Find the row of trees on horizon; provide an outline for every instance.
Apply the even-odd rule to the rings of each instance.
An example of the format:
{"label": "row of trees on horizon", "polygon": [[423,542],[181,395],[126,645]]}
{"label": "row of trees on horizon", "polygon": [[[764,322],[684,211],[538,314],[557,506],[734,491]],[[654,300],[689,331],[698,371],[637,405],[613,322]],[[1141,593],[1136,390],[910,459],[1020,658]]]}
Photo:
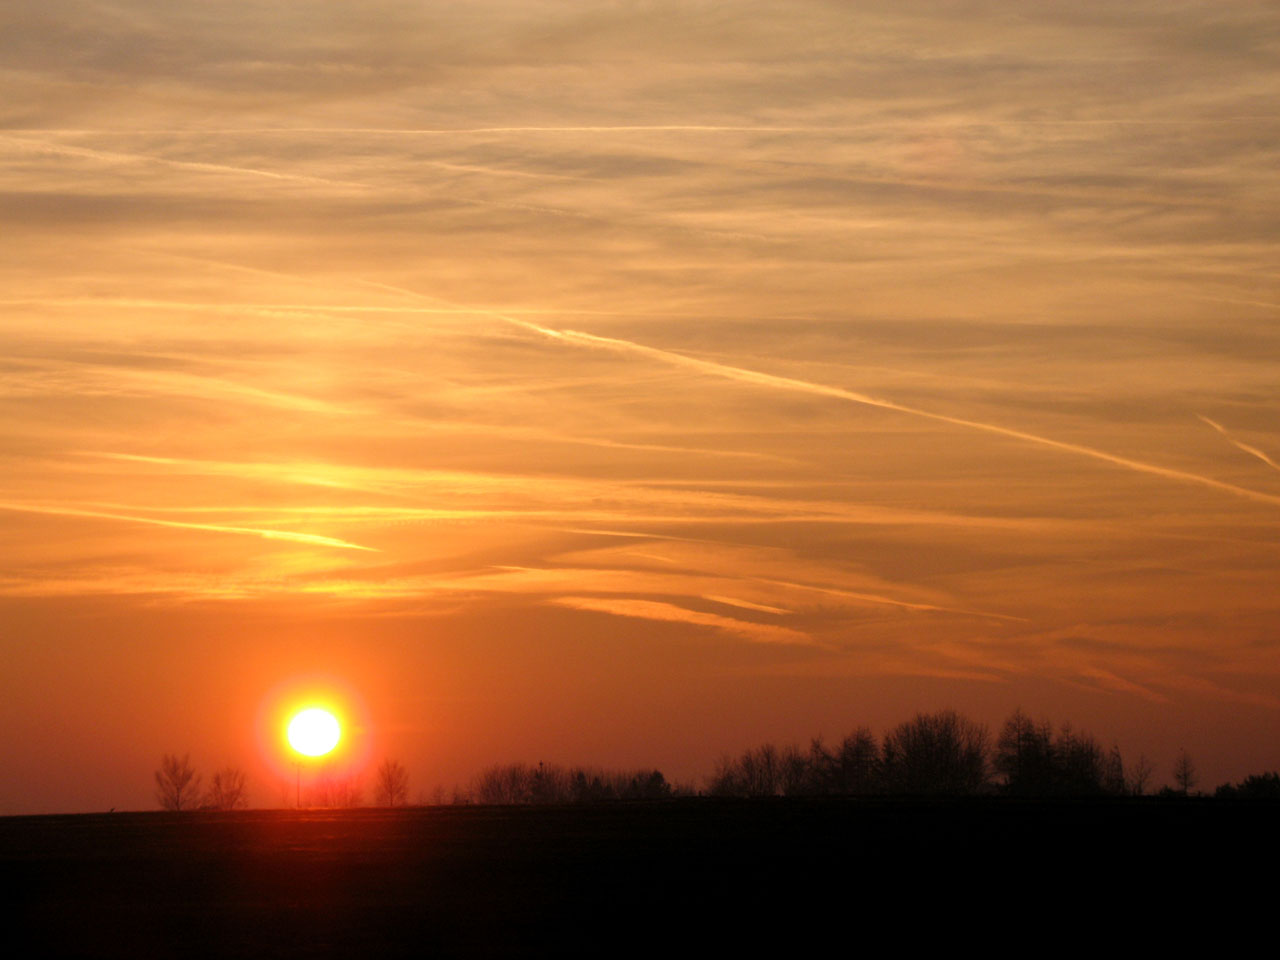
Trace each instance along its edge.
{"label": "row of trees on horizon", "polygon": [[[1048,720],[1034,721],[1019,708],[1005,722],[997,735],[953,710],[919,714],[891,729],[879,741],[868,727],[860,727],[832,746],[815,737],[806,748],[768,744],[720,759],[701,792],[690,785],[672,785],[658,769],[621,771],[540,763],[495,765],[482,770],[468,787],[456,787],[449,796],[438,786],[430,797],[419,795],[418,804],[551,804],[663,799],[698,795],[753,798],[793,796],[1005,796],[1046,798],[1143,796],[1149,792],[1156,769],[1144,755],[1126,764],[1117,745],[1106,748],[1091,734],[1064,725],[1055,729]],[[157,799],[165,810],[236,809],[247,806],[247,778],[239,768],[227,767],[214,773],[206,790],[186,756],[165,755],[155,775]],[[365,794],[359,777],[321,774],[305,795],[282,789],[283,806],[363,807]],[[391,808],[409,803],[409,773],[397,760],[387,759],[374,771],[373,805]],[[1280,773],[1270,772],[1218,787],[1212,795],[1222,798],[1280,798]],[[1171,770],[1174,786],[1161,789],[1161,796],[1189,796],[1200,783],[1192,757],[1181,750]]]}
{"label": "row of trees on horizon", "polygon": [[[1095,737],[1065,726],[1056,732],[1048,721],[1036,723],[1019,709],[1008,719],[994,745],[986,727],[949,710],[928,714],[922,713],[890,730],[879,742],[867,727],[860,727],[832,748],[817,737],[805,751],[795,746],[779,748],[769,744],[720,761],[708,787],[713,796],[967,796],[998,793],[1014,796],[1064,796],[1141,795],[1147,791],[1153,768],[1143,757],[1127,771],[1117,746],[1105,751]],[[1175,776],[1184,794],[1194,786],[1194,768],[1184,751],[1182,779]]]}
{"label": "row of trees on horizon", "polygon": [[[214,773],[207,788],[202,788],[202,777],[191,765],[189,755],[164,754],[155,775],[155,795],[163,810],[176,811],[245,809],[249,805],[247,776],[242,769],[232,766],[225,767]],[[357,776],[323,771],[314,783],[308,786],[305,807],[344,808],[364,806],[364,782]],[[397,761],[388,758],[375,771],[374,800],[376,806],[401,806],[408,802],[409,772]],[[282,785],[282,806],[291,806],[292,785]],[[302,805],[300,788],[293,803]]]}

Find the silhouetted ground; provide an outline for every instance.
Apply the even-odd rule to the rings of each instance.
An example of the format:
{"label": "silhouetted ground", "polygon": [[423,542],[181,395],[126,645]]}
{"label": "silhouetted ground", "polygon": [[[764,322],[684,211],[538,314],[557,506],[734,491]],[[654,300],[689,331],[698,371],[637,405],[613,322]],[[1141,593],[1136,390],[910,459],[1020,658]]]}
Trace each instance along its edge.
{"label": "silhouetted ground", "polygon": [[[1272,915],[1280,805],[1199,800],[1078,802],[826,800],[729,801],[691,799],[584,807],[445,807],[386,810],[53,816],[0,818],[0,865],[8,887],[6,940],[36,948],[9,956],[187,957],[534,955],[718,955],[887,954],[959,946],[997,952],[1055,953],[1062,947],[1170,943],[1221,924],[1233,936]],[[1252,866],[1263,865],[1267,879],[1253,880]]]}

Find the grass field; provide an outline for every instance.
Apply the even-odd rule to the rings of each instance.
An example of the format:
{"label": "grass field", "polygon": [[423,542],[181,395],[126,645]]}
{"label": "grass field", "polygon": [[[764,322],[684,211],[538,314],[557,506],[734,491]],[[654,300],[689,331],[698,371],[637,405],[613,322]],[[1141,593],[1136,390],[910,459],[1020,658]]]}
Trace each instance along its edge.
{"label": "grass field", "polygon": [[436,807],[389,810],[85,815],[0,818],[0,865],[9,884],[7,933],[36,948],[13,956],[183,957],[539,955],[831,955],[882,954],[967,944],[984,948],[1006,942],[1016,926],[1027,952],[1100,938],[1104,921],[1120,939],[1140,931],[1147,946],[1234,908],[1236,925],[1274,899],[1270,884],[1249,879],[1249,865],[1274,863],[1280,805],[1191,800],[1078,802],[826,800],[685,801],[570,807]]}

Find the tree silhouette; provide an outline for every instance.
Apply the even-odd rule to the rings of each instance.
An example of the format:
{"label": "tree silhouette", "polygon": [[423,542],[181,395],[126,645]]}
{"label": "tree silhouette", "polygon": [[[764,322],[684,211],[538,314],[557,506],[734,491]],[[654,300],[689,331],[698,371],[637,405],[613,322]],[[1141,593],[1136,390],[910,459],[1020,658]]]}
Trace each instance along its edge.
{"label": "tree silhouette", "polygon": [[781,750],[780,763],[780,771],[781,791],[784,796],[794,796],[815,793],[814,773],[809,756],[801,752],[797,746],[791,745]]}
{"label": "tree silhouette", "polygon": [[1015,796],[1054,796],[1123,795],[1126,791],[1124,765],[1118,746],[1106,753],[1091,734],[1076,731],[1066,723],[1054,737],[1049,721],[1034,722],[1019,708],[1006,721],[997,740],[994,762],[995,770],[1004,776],[1004,791]]}
{"label": "tree silhouette", "polygon": [[239,809],[247,806],[246,774],[237,767],[227,767],[212,774],[209,789],[202,804],[210,809],[221,810]]}
{"label": "tree silhouette", "polygon": [[1103,751],[1097,740],[1091,734],[1074,732],[1069,725],[1064,725],[1054,743],[1054,757],[1058,792],[1066,795],[1077,796],[1103,793],[1104,788],[1105,765]]}
{"label": "tree silhouette", "polygon": [[1199,781],[1194,764],[1186,750],[1181,749],[1174,766],[1173,775],[1179,791],[1186,797]]}
{"label": "tree silhouette", "polygon": [[1043,795],[1056,792],[1054,755],[1051,727],[1047,720],[1036,724],[1019,707],[1006,721],[997,740],[994,761],[995,770],[1004,777],[1006,790],[1011,794],[1025,796]]}
{"label": "tree silhouette", "polygon": [[[553,764],[539,763],[537,767],[521,764],[500,765],[483,770],[476,778],[470,795],[476,802],[490,804],[526,804],[593,803],[607,801],[660,799],[693,792],[685,787],[673,787],[659,770],[613,771],[578,767],[566,768]],[[464,792],[455,791],[454,803],[469,802]]]}
{"label": "tree silhouette", "polygon": [[1143,753],[1129,769],[1126,776],[1126,781],[1127,792],[1134,796],[1143,796],[1154,773],[1154,767]]}
{"label": "tree silhouette", "polygon": [[989,736],[986,728],[969,720],[951,709],[931,714],[918,714],[912,720],[904,722],[886,735],[883,744],[883,766],[886,786],[891,792],[907,794],[962,795],[980,792],[988,783]]}
{"label": "tree silhouette", "polygon": [[334,774],[322,771],[311,792],[311,805],[317,807],[340,808],[351,808],[361,806],[363,802],[363,786],[359,777],[353,774]]}
{"label": "tree silhouette", "polygon": [[1103,771],[1103,792],[1113,796],[1124,796],[1127,792],[1127,783],[1124,764],[1118,745],[1114,745],[1104,762]]}
{"label": "tree silhouette", "polygon": [[409,776],[407,770],[397,761],[387,758],[377,769],[374,790],[378,805],[392,807],[407,803]]}
{"label": "tree silhouette", "polygon": [[181,811],[196,806],[199,798],[200,777],[189,764],[189,755],[183,755],[180,759],[176,755],[164,754],[161,759],[160,768],[155,772],[156,796],[163,809],[171,811]]}
{"label": "tree silhouette", "polygon": [[834,793],[862,795],[880,792],[882,788],[882,767],[880,747],[870,729],[866,727],[860,727],[843,739],[835,757]]}
{"label": "tree silhouette", "polygon": [[774,745],[766,744],[758,748],[745,750],[737,759],[725,757],[718,762],[716,771],[711,780],[710,791],[713,795],[755,797],[777,796],[784,788],[784,759]]}
{"label": "tree silhouette", "polygon": [[623,795],[623,799],[634,800],[653,800],[666,798],[672,796],[672,789],[661,772],[657,769],[647,772],[642,771],[633,775]]}

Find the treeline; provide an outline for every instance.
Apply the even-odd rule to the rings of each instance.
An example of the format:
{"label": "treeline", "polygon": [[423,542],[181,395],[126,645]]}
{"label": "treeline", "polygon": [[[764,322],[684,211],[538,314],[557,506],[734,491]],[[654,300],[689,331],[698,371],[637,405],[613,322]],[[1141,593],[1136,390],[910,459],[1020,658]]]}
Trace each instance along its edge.
{"label": "treeline", "polygon": [[540,763],[536,766],[516,763],[489,767],[476,776],[469,791],[455,791],[455,802],[472,802],[486,804],[537,804],[592,803],[623,800],[658,800],[680,795],[693,795],[693,789],[672,786],[659,770],[615,771]]}
{"label": "treeline", "polygon": [[[248,782],[245,772],[233,765],[213,772],[206,789],[202,776],[192,765],[188,755],[164,754],[154,775],[156,798],[163,810],[175,811],[244,809],[248,806]],[[366,800],[363,780],[354,774],[321,770],[304,792],[298,780],[295,784],[282,783],[282,806],[349,808],[363,806]],[[374,801],[378,806],[401,806],[408,802],[409,773],[397,760],[385,759],[375,771],[373,787]]]}
{"label": "treeline", "polygon": [[[1013,712],[993,738],[988,728],[950,710],[918,714],[877,738],[869,728],[861,726],[832,746],[815,737],[806,748],[768,744],[720,759],[702,792],[689,785],[672,785],[659,769],[613,770],[541,763],[493,765],[479,773],[468,787],[455,787],[450,801],[455,804],[571,804],[655,800],[698,795],[751,798],[802,796],[1003,796],[1037,798],[1142,796],[1149,791],[1156,770],[1144,755],[1127,762],[1116,745],[1106,747],[1092,734]],[[238,768],[228,767],[214,773],[206,789],[186,756],[165,755],[155,775],[157,799],[165,810],[236,809],[247,805],[246,777]],[[285,790],[284,806],[353,807],[366,803],[360,777],[321,772],[305,791]],[[375,771],[372,793],[375,805],[391,807],[408,804],[409,773],[399,762],[387,758]],[[1270,772],[1218,787],[1212,795],[1220,799],[1280,799],[1280,773]],[[1171,771],[1174,786],[1161,788],[1159,795],[1185,797],[1194,793],[1199,781],[1192,757],[1181,750]],[[421,794],[417,803],[446,804],[443,786],[429,798]]]}
{"label": "treeline", "polygon": [[[880,742],[867,727],[861,727],[830,748],[818,737],[805,749],[768,744],[719,761],[707,790],[713,796],[756,797],[787,796],[964,796],[1001,794],[1028,797],[1066,797],[1143,795],[1154,771],[1144,756],[1127,767],[1117,746],[1105,749],[1093,735],[1064,726],[1056,730],[1048,721],[1035,722],[1020,710],[1012,714],[994,740],[986,727],[950,710],[920,714],[888,731]],[[1184,752],[1181,791],[1186,794],[1194,785],[1194,769]]]}

